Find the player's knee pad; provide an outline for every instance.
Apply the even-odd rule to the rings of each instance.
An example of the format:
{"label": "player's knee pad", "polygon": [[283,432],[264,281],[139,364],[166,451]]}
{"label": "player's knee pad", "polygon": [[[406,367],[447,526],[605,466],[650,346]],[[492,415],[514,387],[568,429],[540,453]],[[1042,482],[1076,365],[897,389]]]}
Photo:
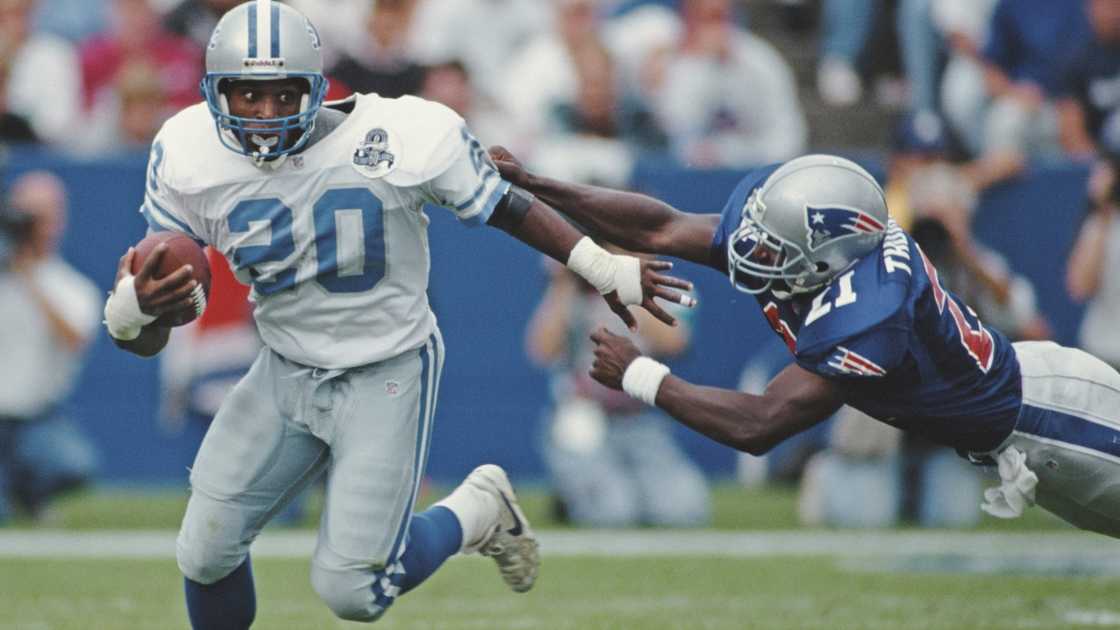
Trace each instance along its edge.
{"label": "player's knee pad", "polygon": [[311,574],[312,586],[320,598],[337,617],[345,620],[371,623],[381,617],[395,598],[395,593],[391,592],[388,597],[379,596],[381,574],[375,573],[371,585],[371,571],[328,569],[313,563]]}
{"label": "player's knee pad", "polygon": [[201,544],[197,541],[193,542],[180,535],[176,547],[176,557],[179,568],[184,577],[204,585],[210,585],[224,578],[241,565],[245,558],[245,552],[239,545]]}

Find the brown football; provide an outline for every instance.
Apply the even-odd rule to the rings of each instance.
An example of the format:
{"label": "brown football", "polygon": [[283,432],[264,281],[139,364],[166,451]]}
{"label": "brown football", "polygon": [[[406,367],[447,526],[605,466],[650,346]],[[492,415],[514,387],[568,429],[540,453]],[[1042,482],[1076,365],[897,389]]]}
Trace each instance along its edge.
{"label": "brown football", "polygon": [[135,245],[136,253],[132,262],[132,273],[137,274],[146,259],[159,244],[166,243],[167,248],[155,273],[156,278],[162,278],[186,265],[191,265],[193,278],[199,283],[193,297],[194,308],[165,314],[159,317],[154,323],[161,326],[171,327],[184,325],[199,317],[206,308],[211,284],[211,275],[208,260],[203,247],[191,238],[181,233],[167,231],[150,234]]}

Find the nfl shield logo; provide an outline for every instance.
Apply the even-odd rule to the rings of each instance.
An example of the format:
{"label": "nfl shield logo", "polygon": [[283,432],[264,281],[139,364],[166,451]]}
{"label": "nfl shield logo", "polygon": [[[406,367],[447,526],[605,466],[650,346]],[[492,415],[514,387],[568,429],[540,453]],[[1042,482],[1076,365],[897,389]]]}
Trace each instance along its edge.
{"label": "nfl shield logo", "polygon": [[399,382],[393,380],[389,380],[385,382],[385,391],[388,396],[393,397],[399,395],[400,391],[400,386]]}

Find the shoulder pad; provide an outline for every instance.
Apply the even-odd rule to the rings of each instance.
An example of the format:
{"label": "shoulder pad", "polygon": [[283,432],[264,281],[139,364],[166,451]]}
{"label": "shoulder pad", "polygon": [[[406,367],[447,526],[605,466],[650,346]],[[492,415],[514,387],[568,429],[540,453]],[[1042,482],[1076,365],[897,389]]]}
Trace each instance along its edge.
{"label": "shoulder pad", "polygon": [[182,110],[166,121],[154,139],[153,146],[159,146],[162,156],[161,179],[176,189],[184,192],[206,188],[221,181],[253,175],[256,171],[250,160],[227,149],[220,143],[214,121],[204,103],[199,103]]}

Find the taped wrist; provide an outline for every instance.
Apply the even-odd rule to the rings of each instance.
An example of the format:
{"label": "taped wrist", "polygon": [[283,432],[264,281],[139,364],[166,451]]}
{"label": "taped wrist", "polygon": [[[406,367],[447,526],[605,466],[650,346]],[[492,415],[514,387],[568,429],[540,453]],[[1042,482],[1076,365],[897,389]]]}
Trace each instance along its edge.
{"label": "taped wrist", "polygon": [[143,327],[155,321],[158,317],[143,313],[140,308],[134,285],[134,275],[125,275],[118,283],[106,302],[104,310],[104,322],[110,335],[116,339],[126,341],[136,339],[140,334]]}
{"label": "taped wrist", "polygon": [[567,267],[597,289],[603,295],[617,290],[621,302],[625,305],[641,304],[643,297],[641,282],[641,263],[637,257],[611,254],[599,246],[589,237],[584,236],[573,248],[569,255]]}
{"label": "taped wrist", "polygon": [[640,356],[630,363],[623,375],[622,382],[623,391],[632,397],[652,406],[656,405],[656,398],[661,382],[670,372],[669,367],[648,357]]}
{"label": "taped wrist", "polygon": [[487,223],[492,226],[507,232],[512,233],[521,225],[528,213],[535,198],[531,193],[519,187],[511,185],[495,207]]}

